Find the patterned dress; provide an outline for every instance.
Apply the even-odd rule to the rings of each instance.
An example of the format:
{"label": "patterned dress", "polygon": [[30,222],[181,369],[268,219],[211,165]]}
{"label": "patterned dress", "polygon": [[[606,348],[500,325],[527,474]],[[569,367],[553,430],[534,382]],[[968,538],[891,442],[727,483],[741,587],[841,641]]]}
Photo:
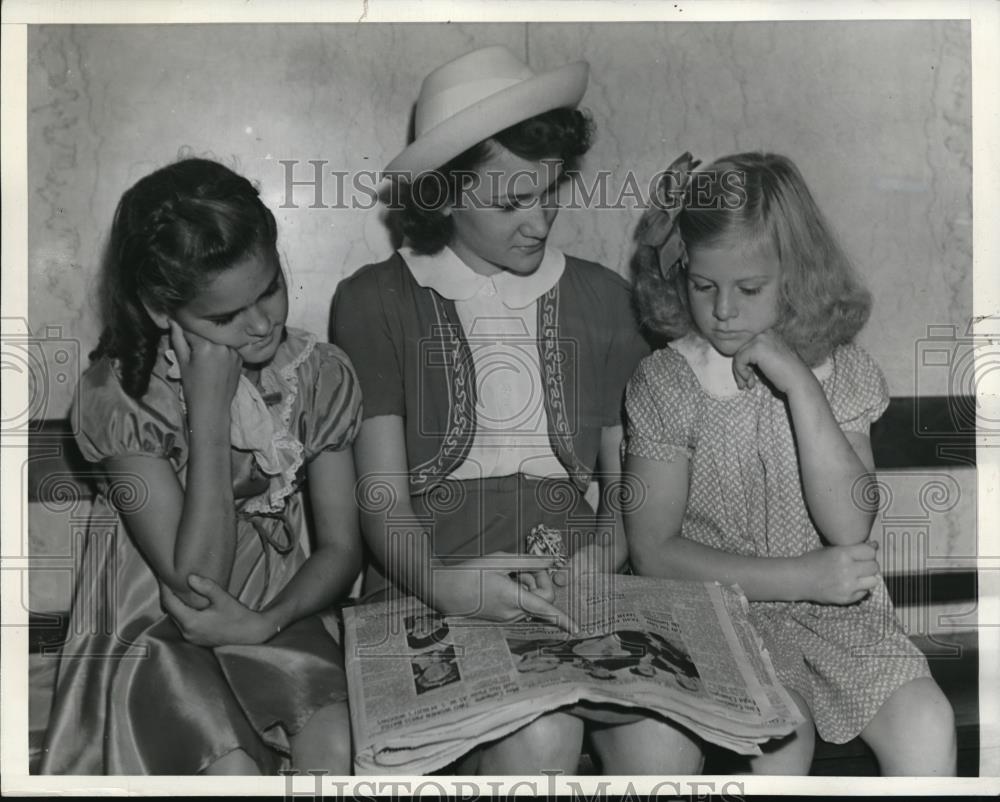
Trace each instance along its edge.
{"label": "patterned dress", "polygon": [[[690,336],[645,358],[627,389],[627,453],[651,460],[689,459],[689,493],[680,535],[719,550],[750,557],[796,557],[824,545],[808,514],[802,490],[792,426],[785,401],[758,381],[751,390],[716,395],[705,387],[683,353],[695,353],[698,341]],[[866,599],[849,607],[805,602],[750,602],[751,618],[770,654],[780,680],[807,700],[821,738],[839,744],[859,735],[895,689],[918,677],[930,676],[925,658],[902,631],[882,580]],[[817,373],[836,419],[844,431],[868,434],[870,424],[883,413],[889,401],[885,381],[876,363],[860,348],[850,345],[837,348]]]}
{"label": "patterned dress", "polygon": [[[346,678],[336,619],[331,611],[298,620],[265,643],[207,648],[188,643],[160,605],[157,579],[117,519],[115,510],[141,503],[142,488],[130,494],[104,478],[92,515],[78,576],[68,642],[63,647],[41,772],[59,774],[196,774],[237,747],[245,750],[267,774],[287,765],[291,738],[319,708],[346,699]],[[260,609],[282,589],[305,561],[303,489],[306,465],[322,451],[348,449],[360,425],[361,405],[358,382],[344,352],[290,328],[273,361],[261,370],[258,389],[263,405],[252,431],[232,431],[233,443],[258,439],[261,428],[269,434],[259,452],[232,448],[237,543],[229,591],[251,609]],[[77,441],[86,460],[96,463],[115,456],[142,455],[169,460],[183,486],[189,451],[182,387],[164,337],[145,397],[137,401],[124,394],[114,364],[105,357],[95,362],[82,377],[77,398],[81,423]]]}

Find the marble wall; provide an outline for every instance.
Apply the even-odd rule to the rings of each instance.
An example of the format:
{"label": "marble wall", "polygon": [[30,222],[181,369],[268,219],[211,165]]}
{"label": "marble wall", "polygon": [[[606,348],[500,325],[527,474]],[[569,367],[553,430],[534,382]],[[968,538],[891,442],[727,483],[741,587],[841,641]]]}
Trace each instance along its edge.
{"label": "marble wall", "polygon": [[[122,191],[143,174],[183,154],[212,155],[255,179],[279,221],[280,243],[293,286],[290,323],[325,332],[328,303],[338,279],[391,251],[379,208],[349,208],[368,205],[365,192],[340,194],[331,178],[324,185],[324,204],[347,207],[314,209],[311,186],[286,187],[290,159],[299,162],[290,176],[301,181],[313,175],[310,160],[323,160],[325,170],[378,170],[405,144],[408,114],[423,75],[443,60],[488,43],[504,43],[542,70],[585,57],[593,70],[583,105],[592,112],[599,134],[585,169],[610,171],[614,198],[631,170],[641,185],[683,149],[707,159],[738,150],[763,148],[785,153],[795,160],[875,293],[876,308],[861,341],[882,362],[894,395],[948,393],[947,370],[918,378],[916,348],[930,324],[954,325],[963,333],[971,313],[971,163],[969,26],[961,21],[900,22],[549,24],[42,26],[29,29],[28,114],[30,326],[35,333],[56,325],[85,352],[97,341],[98,325],[93,303],[94,276],[115,204]],[[559,246],[627,273],[631,233],[640,212],[626,201],[623,208],[566,210],[557,221],[552,240]],[[46,414],[60,414],[69,403],[74,381],[51,385]]]}

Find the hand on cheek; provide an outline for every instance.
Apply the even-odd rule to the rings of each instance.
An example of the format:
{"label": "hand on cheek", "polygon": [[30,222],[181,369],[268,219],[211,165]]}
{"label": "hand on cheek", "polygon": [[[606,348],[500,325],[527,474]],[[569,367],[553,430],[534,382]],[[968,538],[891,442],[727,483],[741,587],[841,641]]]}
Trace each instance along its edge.
{"label": "hand on cheek", "polygon": [[207,415],[214,419],[226,418],[240,378],[243,363],[239,353],[229,346],[214,343],[193,332],[184,330],[173,318],[169,322],[171,344],[176,354],[190,416]]}

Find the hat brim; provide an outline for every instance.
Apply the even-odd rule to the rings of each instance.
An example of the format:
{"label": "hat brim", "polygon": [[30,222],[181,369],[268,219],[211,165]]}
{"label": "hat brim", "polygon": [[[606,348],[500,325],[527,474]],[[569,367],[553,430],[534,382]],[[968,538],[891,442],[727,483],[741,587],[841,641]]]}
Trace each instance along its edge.
{"label": "hat brim", "polygon": [[421,174],[440,167],[472,146],[517,123],[552,109],[577,106],[586,90],[589,67],[586,61],[578,61],[549,72],[541,74],[489,96],[464,109],[428,131],[414,141],[392,160],[383,171],[382,178],[387,178],[412,180]]}

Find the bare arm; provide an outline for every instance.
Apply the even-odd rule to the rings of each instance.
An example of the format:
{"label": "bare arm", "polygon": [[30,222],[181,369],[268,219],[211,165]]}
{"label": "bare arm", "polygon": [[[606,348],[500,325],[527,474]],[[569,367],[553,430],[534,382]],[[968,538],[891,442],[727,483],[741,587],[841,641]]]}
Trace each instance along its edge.
{"label": "bare arm", "polygon": [[358,477],[361,528],[365,543],[388,578],[397,585],[424,599],[429,592],[428,579],[432,551],[430,541],[425,532],[419,532],[416,541],[408,544],[410,551],[401,553],[390,543],[390,517],[411,521],[416,517],[410,501],[403,418],[392,414],[365,419],[355,442],[354,454]]}
{"label": "bare arm", "polygon": [[596,544],[607,554],[606,561],[613,566],[613,571],[620,571],[628,560],[628,549],[622,512],[622,480],[620,448],[622,440],[622,426],[602,428],[598,459],[600,491],[600,499],[597,512],[600,520],[612,520],[613,530],[600,538]]}
{"label": "bare arm", "polygon": [[194,571],[212,579],[224,587],[228,586],[235,550],[235,526],[227,425],[225,445],[208,437],[192,439],[187,476],[187,490],[182,488],[169,460],[143,456],[112,457],[103,463],[109,473],[127,475],[144,488],[147,499],[141,508],[120,514],[139,549],[160,581],[166,584],[186,603],[197,608],[205,606],[205,600],[189,588],[186,577]]}
{"label": "bare arm", "polygon": [[864,545],[843,549],[821,549],[796,558],[744,557],[696,543],[680,536],[688,494],[688,459],[682,455],[671,461],[656,461],[629,455],[625,472],[638,487],[637,503],[625,507],[625,524],[632,566],[638,574],[678,579],[719,581],[725,584],[739,584],[749,599],[776,601],[812,600],[825,603],[848,603],[859,599],[874,586],[877,568],[872,547]]}
{"label": "bare arm", "polygon": [[794,561],[789,559],[749,558],[719,550],[682,538],[680,534],[688,492],[688,459],[680,455],[672,461],[661,462],[634,456],[627,457],[626,470],[631,479],[637,483],[639,503],[626,508],[625,522],[632,565],[639,574],[666,578],[719,581],[728,584],[739,584],[751,600],[790,600],[801,598],[800,575],[794,569]]}
{"label": "bare arm", "polygon": [[308,497],[315,527],[316,543],[311,554],[288,583],[267,606],[262,613],[278,628],[322,610],[347,596],[360,571],[362,550],[358,515],[355,499],[355,469],[351,450],[323,451],[308,464]]}
{"label": "bare arm", "polygon": [[322,610],[344,597],[357,577],[361,560],[361,545],[354,499],[354,467],[350,451],[322,453],[309,463],[310,498],[316,531],[316,547],[290,580],[262,611],[250,609],[217,583],[199,572],[186,577],[190,587],[207,600],[206,605],[197,610],[186,604],[167,588],[161,587],[161,602],[188,641],[200,645],[253,644],[265,642],[289,624]]}
{"label": "bare arm", "polygon": [[769,329],[757,335],[741,348],[733,358],[733,372],[740,387],[751,387],[757,379],[750,366],[755,366],[781,392],[786,394],[796,439],[799,466],[806,504],[818,530],[833,545],[853,545],[867,540],[874,520],[875,506],[862,501],[871,498],[869,485],[874,482],[874,464],[868,436],[843,432],[836,420],[818,379],[778,335]]}
{"label": "bare arm", "polygon": [[[403,417],[396,415],[381,415],[365,419],[355,443],[355,459],[358,473],[362,528],[365,542],[390,579],[436,609],[449,614],[478,616],[492,620],[513,620],[527,612],[553,619],[566,628],[574,627],[564,612],[510,577],[507,570],[476,567],[476,559],[463,563],[468,569],[443,568],[433,554],[431,541],[427,533],[412,525],[402,528],[416,533],[416,538],[390,536],[391,517],[413,520],[414,512],[410,501]],[[553,560],[539,558],[538,569],[555,565]]]}
{"label": "bare arm", "polygon": [[227,588],[235,554],[235,519],[230,448],[230,405],[240,378],[242,362],[236,351],[183,330],[170,319],[170,339],[179,364],[187,405],[189,455],[184,489],[166,459],[132,456],[113,458],[106,462],[112,471],[133,475],[148,488],[148,500],[142,508],[122,516],[157,576],[185,602],[197,608],[205,607],[205,599],[190,590],[186,578],[194,571]]}
{"label": "bare arm", "polygon": [[875,506],[863,501],[872,498],[870,487],[874,482],[874,462],[869,438],[862,434],[843,431],[835,419],[820,385],[810,372],[811,381],[807,381],[788,394],[794,429],[796,434],[800,469],[806,503],[818,529],[833,545],[851,545],[864,542],[869,537],[875,514]]}

